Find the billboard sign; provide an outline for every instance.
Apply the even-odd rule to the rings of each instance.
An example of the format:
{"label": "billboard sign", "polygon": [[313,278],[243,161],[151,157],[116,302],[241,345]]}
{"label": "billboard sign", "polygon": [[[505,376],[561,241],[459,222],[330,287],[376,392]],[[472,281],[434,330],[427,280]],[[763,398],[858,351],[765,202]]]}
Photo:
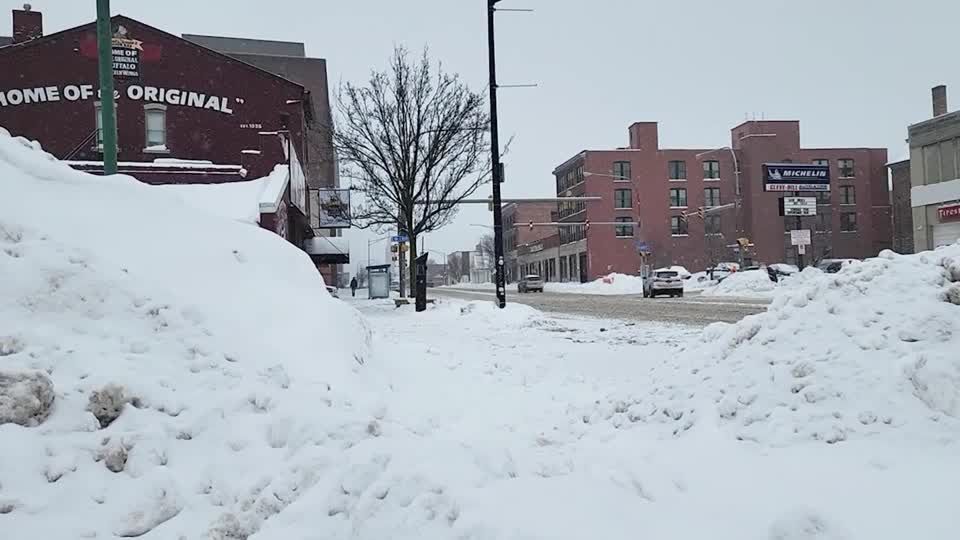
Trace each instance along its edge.
{"label": "billboard sign", "polygon": [[333,188],[331,189],[318,189],[318,228],[351,228],[350,189]]}
{"label": "billboard sign", "polygon": [[764,190],[776,192],[799,191],[830,191],[829,165],[822,165],[783,163],[769,163],[763,165]]}

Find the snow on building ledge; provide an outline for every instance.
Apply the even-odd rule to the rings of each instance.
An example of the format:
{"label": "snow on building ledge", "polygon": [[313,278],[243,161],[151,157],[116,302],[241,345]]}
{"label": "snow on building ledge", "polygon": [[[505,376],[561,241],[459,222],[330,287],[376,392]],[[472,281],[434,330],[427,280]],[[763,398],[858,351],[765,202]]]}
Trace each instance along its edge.
{"label": "snow on building ledge", "polygon": [[343,237],[335,237],[317,236],[305,240],[302,247],[304,251],[313,257],[320,259],[325,262],[331,264],[345,264],[349,263],[349,240]]}

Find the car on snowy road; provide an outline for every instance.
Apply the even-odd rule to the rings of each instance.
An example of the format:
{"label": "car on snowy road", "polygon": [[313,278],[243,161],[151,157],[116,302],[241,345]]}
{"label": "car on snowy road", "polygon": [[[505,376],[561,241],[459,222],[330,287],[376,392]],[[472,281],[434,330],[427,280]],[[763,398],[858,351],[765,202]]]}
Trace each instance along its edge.
{"label": "car on snowy road", "polygon": [[643,285],[643,296],[647,298],[652,298],[658,295],[665,295],[682,297],[684,289],[682,277],[679,272],[669,269],[660,269],[654,271],[651,275],[646,278]]}
{"label": "car on snowy road", "polygon": [[523,277],[518,283],[517,287],[520,294],[531,292],[538,292],[542,293],[544,289],[544,283],[542,278],[539,275],[531,274]]}

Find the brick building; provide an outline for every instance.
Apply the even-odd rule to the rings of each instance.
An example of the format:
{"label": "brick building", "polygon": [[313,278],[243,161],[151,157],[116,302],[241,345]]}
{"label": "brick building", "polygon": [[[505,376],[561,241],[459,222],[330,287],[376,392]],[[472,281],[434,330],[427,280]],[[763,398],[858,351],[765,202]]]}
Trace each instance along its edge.
{"label": "brick building", "polygon": [[914,253],[914,238],[912,210],[910,192],[911,188],[910,171],[910,159],[902,159],[888,164],[892,187],[891,197],[892,223],[892,242],[891,249],[898,253],[905,254]]}
{"label": "brick building", "polygon": [[[554,169],[557,196],[599,196],[602,200],[558,205],[558,219],[570,222],[618,223],[614,225],[574,226],[560,228],[558,264],[560,280],[589,281],[611,272],[635,274],[641,267],[640,248],[649,252],[648,263],[657,266],[680,264],[695,272],[719,261],[739,259],[733,248],[738,238],[747,238],[752,245],[744,254],[745,263],[797,262],[796,249],[790,245],[789,231],[797,227],[794,219],[779,216],[778,200],[784,194],[764,191],[763,166],[770,163],[799,163],[829,165],[832,191],[801,195],[818,197],[817,217],[803,217],[800,228],[813,230],[807,261],[831,257],[861,258],[871,256],[890,246],[890,206],[886,173],[887,153],[885,149],[856,148],[801,148],[798,121],[748,121],[731,129],[731,146],[718,149],[666,149],[659,147],[657,122],[637,122],[629,127],[629,147],[610,150],[584,150]],[[727,207],[700,218],[695,215],[698,208]],[[738,184],[743,204],[736,206]]]}
{"label": "brick building", "polygon": [[[325,65],[305,58],[286,58],[282,63],[263,51],[266,42],[239,39],[251,48],[241,60],[239,52],[232,56],[120,15],[113,17],[113,63],[118,140],[118,171],[152,184],[208,184],[245,181],[268,176],[278,164],[287,166],[287,187],[274,212],[259,222],[308,252],[329,283],[336,283],[337,265],[345,262],[343,253],[331,253],[317,237],[337,233],[311,226],[311,204],[318,188],[336,186],[328,129],[330,114],[327,99]],[[44,36],[42,14],[26,7],[13,11],[13,35],[10,43],[0,46],[0,124],[12,133],[40,141],[45,150],[83,171],[103,174],[96,26],[93,22]],[[278,42],[287,47],[298,45]]]}
{"label": "brick building", "polygon": [[532,229],[527,225],[531,222],[538,223],[554,222],[557,207],[555,203],[545,203],[510,203],[503,206],[503,226],[505,261],[505,275],[508,282],[516,281],[524,271],[520,267],[532,262],[528,260],[521,261],[521,251],[525,254],[529,253],[529,246],[538,242],[552,235],[556,235],[556,230],[544,227],[536,227]]}

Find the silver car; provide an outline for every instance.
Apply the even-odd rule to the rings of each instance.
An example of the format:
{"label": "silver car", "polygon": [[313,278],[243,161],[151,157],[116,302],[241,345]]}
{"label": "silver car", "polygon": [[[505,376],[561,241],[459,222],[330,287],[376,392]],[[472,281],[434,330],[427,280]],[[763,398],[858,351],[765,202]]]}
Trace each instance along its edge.
{"label": "silver car", "polygon": [[671,270],[655,270],[644,282],[644,287],[643,296],[647,298],[652,298],[658,295],[668,295],[672,297],[676,296],[683,297],[683,281],[678,272]]}
{"label": "silver car", "polygon": [[544,281],[539,275],[531,274],[523,277],[518,283],[517,287],[520,294],[531,292],[538,292],[542,293],[544,289]]}

